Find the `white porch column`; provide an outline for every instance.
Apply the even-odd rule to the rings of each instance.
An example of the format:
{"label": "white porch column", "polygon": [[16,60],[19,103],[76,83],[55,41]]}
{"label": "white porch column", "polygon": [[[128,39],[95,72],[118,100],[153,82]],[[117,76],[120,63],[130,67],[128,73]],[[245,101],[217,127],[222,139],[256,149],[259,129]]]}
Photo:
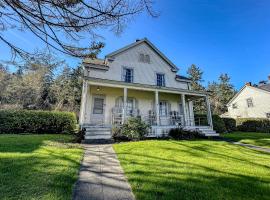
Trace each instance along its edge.
{"label": "white porch column", "polygon": [[189,110],[190,122],[191,126],[195,126],[194,112],[193,101],[189,101]]}
{"label": "white porch column", "polygon": [[160,120],[159,117],[160,119],[159,114],[160,116],[159,109],[159,93],[156,89],[155,94],[155,102],[156,116],[156,121],[157,125],[160,125]]}
{"label": "white porch column", "polygon": [[181,99],[183,108],[183,112],[184,120],[183,119],[184,123],[184,126],[187,126],[188,125],[187,120],[186,104],[185,98],[185,94],[181,94]]}
{"label": "white porch column", "polygon": [[82,95],[80,111],[80,117],[79,121],[80,125],[83,125],[85,123],[86,119],[87,110],[86,112],[87,106],[87,94],[89,89],[87,81],[84,80],[83,83],[82,91]]}
{"label": "white porch column", "polygon": [[123,125],[126,119],[126,114],[127,100],[127,88],[124,88],[124,92],[123,105],[123,112],[122,119],[122,123]]}
{"label": "white porch column", "polygon": [[211,111],[211,107],[210,103],[209,98],[208,96],[205,96],[206,103],[207,109],[207,117],[208,123],[211,128],[213,128],[212,115]]}

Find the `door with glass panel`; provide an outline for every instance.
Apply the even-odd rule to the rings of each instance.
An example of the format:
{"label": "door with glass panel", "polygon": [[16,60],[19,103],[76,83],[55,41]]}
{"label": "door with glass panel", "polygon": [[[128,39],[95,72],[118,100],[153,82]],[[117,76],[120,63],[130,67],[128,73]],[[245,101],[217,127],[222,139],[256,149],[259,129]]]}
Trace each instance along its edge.
{"label": "door with glass panel", "polygon": [[91,119],[90,117],[91,124],[96,125],[102,125],[104,124],[105,114],[105,96],[93,96],[92,104]]}

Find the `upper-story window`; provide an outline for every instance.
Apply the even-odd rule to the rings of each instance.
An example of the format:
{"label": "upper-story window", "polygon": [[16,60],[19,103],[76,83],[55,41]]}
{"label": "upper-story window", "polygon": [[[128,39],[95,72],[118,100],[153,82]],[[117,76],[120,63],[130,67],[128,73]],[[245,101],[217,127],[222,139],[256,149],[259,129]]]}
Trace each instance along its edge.
{"label": "upper-story window", "polygon": [[237,103],[233,103],[235,104],[232,104],[232,108],[235,109],[237,109],[238,108]]}
{"label": "upper-story window", "polygon": [[268,113],[266,113],[266,117],[269,118],[270,118],[270,112]]}
{"label": "upper-story window", "polygon": [[140,53],[139,56],[139,61],[145,63],[150,63],[150,55],[148,54],[144,54]]}
{"label": "upper-story window", "polygon": [[165,75],[160,73],[157,73],[156,76],[156,85],[159,86],[165,87]]}
{"label": "upper-story window", "polygon": [[124,67],[123,70],[122,80],[128,83],[132,83],[134,78],[134,72],[132,68],[130,68]]}
{"label": "upper-story window", "polygon": [[253,107],[253,105],[254,107],[252,98],[248,98],[247,100],[246,98],[247,104],[248,107]]}

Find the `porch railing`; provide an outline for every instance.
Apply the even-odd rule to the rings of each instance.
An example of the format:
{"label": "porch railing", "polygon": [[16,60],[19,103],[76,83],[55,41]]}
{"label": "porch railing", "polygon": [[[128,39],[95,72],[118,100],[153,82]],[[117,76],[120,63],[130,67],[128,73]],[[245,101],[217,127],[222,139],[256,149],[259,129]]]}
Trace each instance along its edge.
{"label": "porch railing", "polygon": [[[158,124],[161,126],[183,126],[184,124],[184,116],[180,114],[176,111],[172,111],[167,115],[163,116],[159,116],[158,121],[157,120],[157,116],[154,111],[150,110],[149,109],[148,114],[143,115],[141,114],[139,109],[133,109],[135,110],[131,110],[126,113],[126,118],[133,117],[139,117],[144,121],[149,124],[149,125],[154,126]],[[112,109],[112,124],[117,125],[121,125],[123,124],[123,120],[124,110],[125,109],[116,107]]]}

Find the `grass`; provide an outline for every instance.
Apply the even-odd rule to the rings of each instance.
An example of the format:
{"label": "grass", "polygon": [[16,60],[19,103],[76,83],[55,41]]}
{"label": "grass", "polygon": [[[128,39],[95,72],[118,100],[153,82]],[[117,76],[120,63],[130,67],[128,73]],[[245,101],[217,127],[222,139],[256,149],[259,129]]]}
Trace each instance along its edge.
{"label": "grass", "polygon": [[270,148],[270,133],[262,133],[244,132],[232,132],[234,133],[223,134],[222,136],[225,138],[230,139],[234,141],[243,143],[255,145],[259,146],[266,147]]}
{"label": "grass", "polygon": [[9,200],[13,199],[16,200],[32,200],[37,199],[46,200],[71,199],[72,191],[73,186],[77,179],[78,171],[83,151],[80,145],[69,143],[73,136],[63,135],[0,135],[0,199]]}
{"label": "grass", "polygon": [[117,153],[119,159],[135,195],[138,200],[153,199],[166,199],[197,200],[201,199],[214,200],[238,200],[243,199],[268,200],[270,196],[270,154],[265,153],[252,150],[225,142],[204,140],[190,141],[175,141],[171,140],[165,141],[151,141],[145,141],[115,144],[114,148]]}

